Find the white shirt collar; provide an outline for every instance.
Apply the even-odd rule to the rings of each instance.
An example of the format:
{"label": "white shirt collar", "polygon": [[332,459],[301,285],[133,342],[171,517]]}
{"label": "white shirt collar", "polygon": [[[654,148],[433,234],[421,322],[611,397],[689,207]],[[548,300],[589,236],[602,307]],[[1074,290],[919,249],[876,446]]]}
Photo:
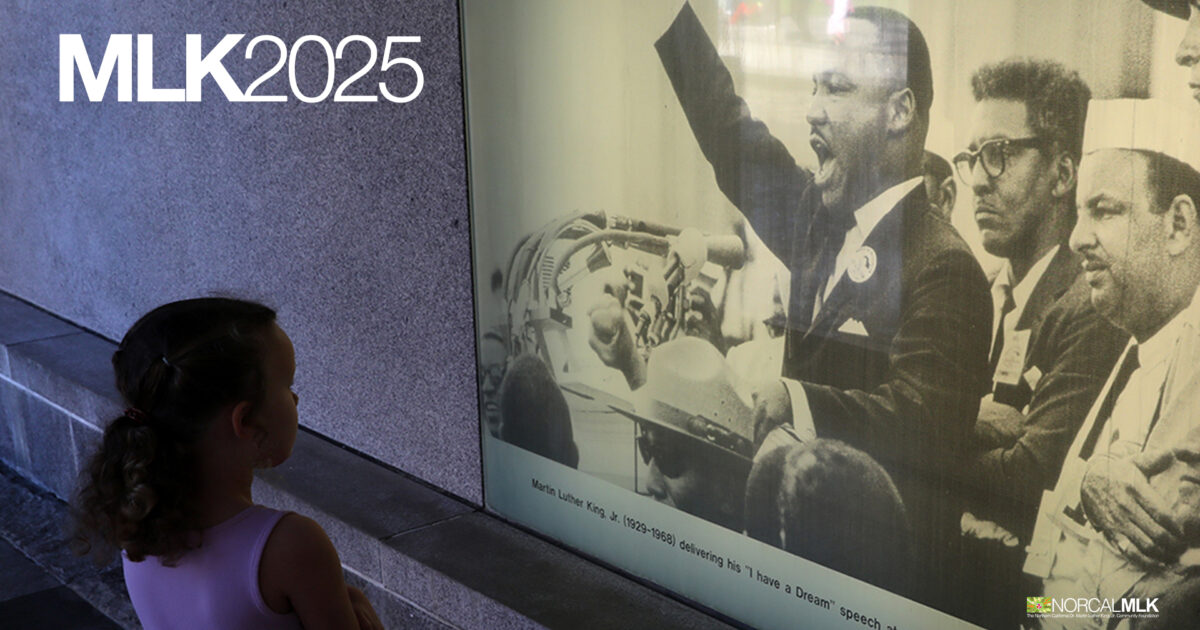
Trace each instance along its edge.
{"label": "white shirt collar", "polygon": [[884,191],[854,212],[856,225],[851,228],[851,234],[856,227],[860,233],[859,244],[867,238],[879,222],[907,195],[923,182],[922,177],[915,177],[898,184]]}
{"label": "white shirt collar", "polygon": [[1170,356],[1176,343],[1183,335],[1186,330],[1193,329],[1200,324],[1200,290],[1198,290],[1189,305],[1176,315],[1158,331],[1144,342],[1138,344],[1138,362],[1140,366],[1147,367],[1152,366],[1167,360]]}
{"label": "white shirt collar", "polygon": [[1061,246],[1056,245],[1032,266],[1020,282],[1013,286],[1013,274],[1011,263],[1006,259],[993,284],[993,301],[997,316],[1003,305],[1005,290],[1010,289],[1013,297],[1014,309],[1005,320],[1009,328],[1015,328],[1015,323],[1020,320],[1026,305],[1034,290],[1047,270],[1051,262]]}
{"label": "white shirt collar", "polygon": [[843,245],[836,258],[833,274],[827,281],[823,292],[818,293],[817,304],[813,314],[814,322],[824,300],[828,298],[848,267],[851,256],[859,250],[879,222],[886,216],[911,192],[924,181],[921,177],[916,177],[900,183],[884,191],[854,212],[855,224],[847,233]]}

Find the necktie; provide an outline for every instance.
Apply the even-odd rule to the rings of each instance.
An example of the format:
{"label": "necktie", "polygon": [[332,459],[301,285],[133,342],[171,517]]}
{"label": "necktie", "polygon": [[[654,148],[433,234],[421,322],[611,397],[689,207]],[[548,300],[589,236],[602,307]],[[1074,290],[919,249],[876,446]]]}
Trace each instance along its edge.
{"label": "necktie", "polygon": [[1004,302],[1002,303],[996,335],[991,351],[989,359],[989,371],[994,374],[998,365],[999,360],[1003,350],[1005,326],[1007,317],[1015,308],[1015,302],[1012,293],[1012,286],[1005,284],[1000,286],[1004,293]]}
{"label": "necktie", "polygon": [[1097,412],[1096,419],[1081,449],[1080,457],[1085,460],[1091,457],[1101,433],[1112,413],[1114,407],[1121,393],[1127,384],[1133,372],[1139,367],[1138,346],[1133,344],[1129,349],[1117,372],[1111,387]]}
{"label": "necktie", "polygon": [[855,223],[854,215],[850,213],[834,213],[822,207],[815,217],[810,229],[810,242],[814,244],[813,254],[809,259],[808,275],[811,289],[810,303],[814,308],[811,319],[815,319],[825,286],[829,282],[836,266],[837,256],[844,245],[847,232]]}
{"label": "necktie", "polygon": [[[1079,453],[1079,458],[1085,461],[1089,459],[1093,453],[1100,436],[1110,417],[1117,400],[1128,382],[1132,374],[1139,366],[1137,346],[1133,345],[1129,349],[1119,367],[1115,378],[1097,412],[1095,420]],[[1074,504],[1063,508],[1063,514],[1083,526],[1087,526],[1087,518],[1080,501]]]}

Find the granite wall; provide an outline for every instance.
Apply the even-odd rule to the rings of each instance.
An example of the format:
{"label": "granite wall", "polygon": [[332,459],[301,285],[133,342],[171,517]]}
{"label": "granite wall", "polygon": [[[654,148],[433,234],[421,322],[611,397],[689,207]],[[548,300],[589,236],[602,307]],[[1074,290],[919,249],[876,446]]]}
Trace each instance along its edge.
{"label": "granite wall", "polygon": [[[455,1],[299,0],[152,3],[0,0],[0,259],[0,288],[113,340],[139,315],[162,302],[199,295],[228,294],[258,299],[276,308],[297,349],[301,421],[308,427],[466,498],[481,502],[458,10]],[[201,102],[117,102],[115,76],[102,102],[89,102],[77,77],[75,102],[59,102],[59,34],[80,33],[97,67],[110,33],[153,34],[154,88],[171,88],[185,85],[185,34],[201,33],[205,53],[226,34],[246,33],[223,62],[242,90],[278,60],[277,48],[265,42],[246,60],[246,43],[256,35],[274,35],[290,46],[304,35],[319,35],[335,46],[348,35],[363,35],[378,44],[380,60],[348,93],[371,94],[382,79],[396,95],[413,90],[412,73],[399,66],[383,75],[378,70],[388,36],[421,36],[421,41],[398,48],[423,69],[424,89],[409,103],[302,103],[291,93],[287,68],[264,83],[258,93],[289,95],[283,103],[230,102],[211,78],[204,80]],[[309,96],[322,91],[327,63],[319,45],[311,42],[296,52],[297,86]],[[368,62],[366,44],[350,44],[336,66],[336,85]]]}

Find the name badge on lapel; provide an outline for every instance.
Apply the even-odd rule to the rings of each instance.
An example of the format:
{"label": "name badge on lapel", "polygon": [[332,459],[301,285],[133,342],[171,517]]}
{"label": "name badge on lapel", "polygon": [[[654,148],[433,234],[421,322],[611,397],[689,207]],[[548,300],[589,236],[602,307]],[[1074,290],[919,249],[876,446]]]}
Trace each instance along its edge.
{"label": "name badge on lapel", "polygon": [[994,382],[1012,386],[1018,385],[1024,371],[1027,349],[1030,340],[1031,330],[1023,330],[1007,331],[1003,349],[994,374]]}
{"label": "name badge on lapel", "polygon": [[877,266],[877,256],[875,251],[869,246],[863,246],[856,251],[847,268],[847,274],[852,281],[860,284],[868,280],[873,274]]}

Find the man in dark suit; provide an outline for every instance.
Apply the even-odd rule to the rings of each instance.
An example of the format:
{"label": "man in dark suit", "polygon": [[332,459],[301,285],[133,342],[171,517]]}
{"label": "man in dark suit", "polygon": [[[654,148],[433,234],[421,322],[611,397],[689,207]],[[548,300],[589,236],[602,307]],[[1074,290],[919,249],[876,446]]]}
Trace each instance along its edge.
{"label": "man in dark suit", "polygon": [[842,21],[843,32],[831,39],[830,65],[817,73],[808,119],[819,166],[815,173],[802,169],[762,122],[751,118],[718,54],[689,5],[655,45],[690,126],[723,191],[792,274],[783,377],[760,390],[756,439],[788,433],[842,440],[879,460],[896,482],[912,520],[918,566],[912,572],[915,596],[945,606],[956,577],[959,503],[952,494],[950,481],[966,448],[981,396],[987,391],[986,359],[991,313],[985,276],[952,226],[932,211],[921,184],[921,163],[933,91],[928,50],[918,28],[896,11],[859,6]]}
{"label": "man in dark suit", "polygon": [[971,80],[975,103],[967,150],[954,157],[957,170],[974,195],[974,214],[986,251],[1004,260],[992,284],[994,323],[989,361],[993,381],[991,393],[981,402],[972,463],[963,471],[969,496],[963,523],[967,556],[978,569],[971,583],[969,607],[976,620],[990,626],[1015,627],[1019,622],[1020,578],[1024,544],[1029,540],[1042,491],[1052,487],[1069,446],[1129,336],[1099,316],[1090,303],[1079,260],[1066,244],[1075,222],[1074,196],[1089,90],[1078,74],[1053,61],[1016,58],[981,67]]}

